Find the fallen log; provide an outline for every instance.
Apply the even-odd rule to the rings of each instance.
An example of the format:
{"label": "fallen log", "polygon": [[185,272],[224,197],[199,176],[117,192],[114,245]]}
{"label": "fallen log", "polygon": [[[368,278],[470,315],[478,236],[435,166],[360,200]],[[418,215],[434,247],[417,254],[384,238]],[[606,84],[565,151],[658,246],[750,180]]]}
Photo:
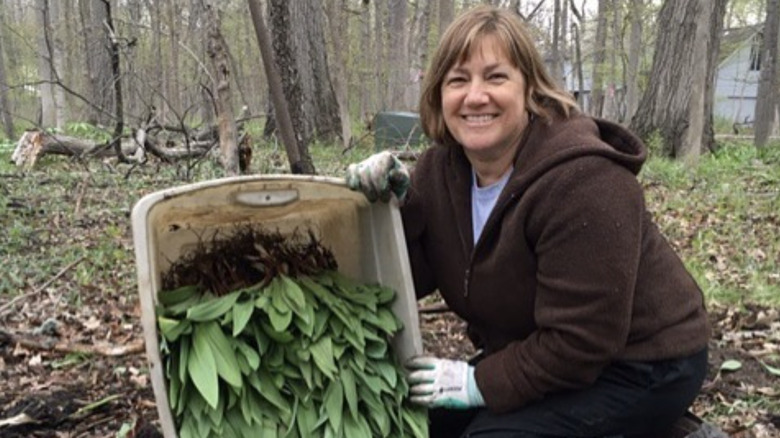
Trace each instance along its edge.
{"label": "fallen log", "polygon": [[[47,154],[52,154],[88,158],[94,157],[98,158],[115,157],[116,152],[110,143],[100,143],[90,140],[70,136],[49,134],[38,130],[31,130],[25,132],[18,141],[11,158],[17,167],[32,168],[41,157]],[[148,127],[143,127],[136,130],[133,138],[123,138],[121,142],[122,153],[129,161],[141,163],[146,162],[146,155],[150,154],[168,163],[189,159],[200,158],[210,153],[219,153],[218,147],[219,141],[214,130],[215,137],[209,138],[205,136],[201,139],[195,138],[161,141],[155,136],[151,135],[152,129]],[[247,168],[251,154],[251,142],[247,134],[243,133],[239,138],[239,160],[245,160],[239,163],[243,172]]]}
{"label": "fallen log", "polygon": [[[94,141],[69,136],[48,134],[37,130],[31,130],[24,133],[19,140],[11,157],[12,162],[18,167],[32,168],[40,157],[49,154],[53,154],[87,158],[88,157],[103,158],[116,156],[116,151],[107,143],[99,143]],[[217,143],[216,139],[206,141],[190,142],[188,146],[172,147],[160,146],[156,140],[149,137],[147,131],[139,129],[133,139],[122,139],[121,149],[124,156],[132,161],[139,162],[145,161],[146,151],[166,161],[171,162],[183,159],[200,157],[209,152]]]}
{"label": "fallen log", "polygon": [[[24,166],[31,168],[42,155],[52,154],[82,157],[93,156],[98,158],[102,157],[115,156],[115,151],[109,148],[107,144],[98,143],[94,141],[61,135],[55,135],[36,130],[31,130],[24,133],[19,140],[13,153],[11,159],[18,168]],[[122,142],[122,151],[127,155],[132,155],[138,147],[132,141]]]}

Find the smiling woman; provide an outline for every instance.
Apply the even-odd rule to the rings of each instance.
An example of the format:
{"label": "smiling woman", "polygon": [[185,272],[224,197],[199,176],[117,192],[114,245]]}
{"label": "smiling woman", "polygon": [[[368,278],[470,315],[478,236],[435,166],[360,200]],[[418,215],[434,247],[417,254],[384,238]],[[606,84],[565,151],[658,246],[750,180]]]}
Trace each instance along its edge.
{"label": "smiling woman", "polygon": [[495,37],[490,36],[485,38],[473,47],[467,58],[452,68],[445,76],[442,87],[442,115],[453,139],[461,145],[474,168],[479,186],[489,185],[499,180],[510,168],[529,118],[525,103],[525,80],[520,70],[511,64]]}
{"label": "smiling woman", "polygon": [[580,113],[571,97],[551,79],[522,22],[510,11],[482,5],[463,14],[445,31],[424,82],[419,111],[424,132],[435,143],[419,157],[411,177],[401,162],[385,151],[348,168],[347,183],[373,200],[399,199],[403,221],[417,297],[422,298],[438,290],[449,308],[467,323],[467,333],[479,355],[472,361],[455,361],[426,355],[407,362],[413,402],[430,407],[431,437],[478,436],[484,438],[531,437],[682,437],[699,425],[686,411],[700,390],[707,368],[707,344],[711,334],[701,290],[655,225],[645,207],[643,190],[636,177],[646,157],[646,148],[638,138],[620,126]]}

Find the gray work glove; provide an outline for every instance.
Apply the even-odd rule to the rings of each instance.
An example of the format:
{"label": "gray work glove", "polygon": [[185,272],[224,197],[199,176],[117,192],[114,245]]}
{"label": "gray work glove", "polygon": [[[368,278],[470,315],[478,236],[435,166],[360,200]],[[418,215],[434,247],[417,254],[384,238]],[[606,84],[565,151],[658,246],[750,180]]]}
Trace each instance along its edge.
{"label": "gray work glove", "polygon": [[349,188],[363,193],[371,203],[381,199],[381,202],[388,202],[394,193],[399,202],[403,202],[410,184],[410,175],[405,165],[387,150],[373,155],[360,162],[349,165],[347,170],[346,181]]}

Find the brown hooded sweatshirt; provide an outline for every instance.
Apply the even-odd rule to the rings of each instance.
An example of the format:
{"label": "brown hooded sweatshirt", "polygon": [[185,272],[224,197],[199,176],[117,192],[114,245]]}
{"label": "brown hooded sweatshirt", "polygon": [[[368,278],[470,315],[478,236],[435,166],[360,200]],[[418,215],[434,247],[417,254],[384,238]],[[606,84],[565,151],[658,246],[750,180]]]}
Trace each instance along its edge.
{"label": "brown hooded sweatshirt", "polygon": [[460,146],[434,146],[423,153],[416,164],[407,201],[401,210],[418,298],[439,289],[449,307],[469,324],[468,333],[477,348],[483,349],[487,357],[476,365],[476,380],[489,409],[495,412],[508,412],[555,391],[585,387],[595,381],[605,367],[615,360],[650,361],[684,357],[705,349],[710,333],[701,291],[654,223],[645,206],[643,190],[636,177],[647,154],[640,140],[618,125],[579,114],[547,123],[536,117],[527,129],[514,164],[514,170],[487,221],[478,242],[474,244],[471,220],[471,167]]}

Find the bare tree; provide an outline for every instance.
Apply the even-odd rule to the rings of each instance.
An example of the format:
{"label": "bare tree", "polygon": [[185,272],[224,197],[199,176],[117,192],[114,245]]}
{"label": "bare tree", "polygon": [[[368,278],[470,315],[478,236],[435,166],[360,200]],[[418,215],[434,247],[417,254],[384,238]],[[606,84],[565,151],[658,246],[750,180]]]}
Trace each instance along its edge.
{"label": "bare tree", "polygon": [[106,25],[108,19],[106,6],[103,0],[84,0],[79,3],[83,30],[82,37],[86,66],[82,70],[85,76],[87,84],[86,100],[91,103],[90,107],[91,111],[86,120],[92,124],[107,126],[113,122],[112,112],[116,106],[113,82],[110,35]]}
{"label": "bare tree", "polygon": [[375,98],[375,104],[373,110],[382,109],[386,109],[389,105],[389,98],[387,92],[387,84],[389,80],[387,64],[389,64],[388,57],[389,50],[387,47],[385,35],[387,31],[387,18],[389,14],[387,10],[387,2],[383,1],[373,1],[374,9],[373,31],[374,39],[374,52],[375,60],[373,64],[373,69],[375,86],[374,90]]}
{"label": "bare tree", "polygon": [[371,92],[371,85],[373,77],[373,69],[376,51],[372,35],[371,4],[368,2],[363,2],[361,6],[360,15],[360,28],[359,59],[358,90],[360,97],[360,115],[365,119],[364,122],[369,123],[372,113],[376,110],[375,94]]}
{"label": "bare tree", "polygon": [[554,0],[554,6],[552,32],[551,57],[551,67],[550,72],[555,80],[559,82],[562,81],[563,75],[563,66],[562,53],[565,53],[565,48],[561,47],[563,46],[562,30],[565,26],[562,22],[561,0]]}
{"label": "bare tree", "polygon": [[617,57],[620,44],[620,40],[622,24],[622,9],[619,0],[612,0],[611,11],[611,45],[608,53],[609,57],[609,75],[606,81],[606,92],[604,96],[601,116],[607,119],[622,122],[624,113],[621,106],[624,103],[623,96],[620,95],[616,81],[618,77],[618,62]]}
{"label": "bare tree", "polygon": [[580,28],[578,23],[571,23],[572,32],[572,36],[574,44],[574,71],[576,72],[577,84],[577,91],[576,95],[578,104],[584,111],[585,103],[585,88],[583,74],[583,67],[581,51],[581,43]]}
{"label": "bare tree", "polygon": [[226,175],[234,176],[239,174],[238,146],[237,133],[231,95],[230,81],[231,77],[226,46],[220,27],[221,22],[217,8],[213,5],[206,4],[206,9],[208,13],[209,24],[208,29],[208,54],[213,64],[214,86],[216,93],[216,102],[221,159]]}
{"label": "bare tree", "polygon": [[[5,44],[2,31],[0,31],[0,115],[6,136],[9,140],[14,138],[14,125],[12,115],[13,111],[9,97],[9,93],[8,80],[5,63]],[[3,5],[0,5],[0,25],[4,25],[5,17]]]}
{"label": "bare tree", "polygon": [[712,119],[714,68],[724,17],[726,0],[666,0],[658,14],[659,27],[649,85],[631,122],[631,128],[641,137],[647,140],[657,134],[663,143],[665,155],[692,161],[697,160],[703,148],[711,148],[714,143],[714,134],[712,130]]}
{"label": "bare tree", "polygon": [[442,34],[449,25],[454,19],[455,14],[454,9],[454,0],[438,0],[439,6],[439,18],[438,22],[439,28],[439,33],[440,39]]}
{"label": "bare tree", "polygon": [[164,20],[167,25],[167,37],[169,57],[168,63],[166,67],[163,71],[163,75],[165,87],[165,95],[167,103],[171,106],[174,112],[180,112],[183,108],[181,95],[182,91],[179,85],[180,77],[179,65],[180,37],[181,32],[178,19],[183,8],[180,4],[181,0],[157,0],[157,8],[165,8],[166,15]]}
{"label": "bare tree", "polygon": [[114,25],[111,6],[111,0],[102,0],[104,11],[103,15],[105,18],[103,24],[106,29],[107,38],[104,43],[109,47],[112,86],[110,89],[113,93],[114,109],[113,107],[114,130],[111,145],[120,161],[122,162],[127,161],[121,147],[121,139],[124,132],[124,116],[123,93],[121,77],[120,52],[120,40]]}
{"label": "bare tree", "polygon": [[603,88],[604,82],[604,66],[606,58],[606,44],[608,21],[608,13],[610,0],[598,0],[597,22],[596,37],[594,49],[591,94],[591,100],[589,108],[589,113],[594,116],[601,117],[604,103],[604,92]]}
{"label": "bare tree", "polygon": [[265,70],[274,111],[290,166],[291,172],[297,174],[314,174],[315,170],[310,158],[300,152],[286,100],[281,78],[273,58],[273,50],[270,36],[264,21],[259,0],[248,0],[251,14]]}
{"label": "bare tree", "polygon": [[347,5],[345,0],[330,0],[328,6],[328,12],[327,16],[333,57],[331,59],[331,71],[333,74],[333,85],[338,105],[341,124],[342,127],[341,132],[342,143],[345,148],[349,147],[351,143],[352,131],[349,110],[349,89],[347,81],[345,52],[342,49],[344,42],[348,40],[349,23],[344,14]]}
{"label": "bare tree", "polygon": [[410,26],[411,32],[408,50],[409,54],[410,72],[410,84],[406,88],[405,107],[411,109],[416,109],[420,95],[420,88],[423,71],[427,66],[428,44],[428,39],[431,32],[431,16],[433,12],[435,4],[435,0],[422,0],[414,3],[414,16],[413,25]]}
{"label": "bare tree", "polygon": [[580,12],[572,0],[565,9],[570,10],[574,18],[571,23],[571,31],[573,43],[573,70],[576,74],[577,82],[577,91],[576,95],[579,107],[585,110],[585,91],[583,67],[582,51],[581,47],[582,39],[580,30],[581,30],[584,19],[583,13]]}
{"label": "bare tree", "polygon": [[[330,77],[323,25],[323,11],[313,2],[290,2],[283,0],[271,0],[269,4],[270,14],[269,18],[275,62],[279,71],[285,73],[281,76],[285,96],[289,104],[290,116],[297,139],[299,150],[304,158],[308,156],[308,145],[315,139],[330,141],[342,133],[338,105]],[[267,128],[273,128],[273,120],[268,120]],[[266,134],[273,132],[266,129]]]}
{"label": "bare tree", "polygon": [[38,69],[40,81],[39,89],[40,101],[40,117],[38,122],[41,126],[61,128],[56,125],[57,119],[57,109],[55,104],[54,93],[56,77],[50,49],[50,41],[48,34],[51,28],[49,24],[50,20],[50,13],[48,0],[38,0],[36,6],[40,27],[43,31],[38,34],[38,54],[39,58],[38,63],[39,67]]}
{"label": "bare tree", "polygon": [[645,0],[631,0],[629,12],[630,28],[630,33],[628,49],[624,51],[627,57],[625,72],[626,96],[626,120],[631,120],[635,112],[639,102],[640,93],[639,84],[639,68],[643,44],[642,39]]}
{"label": "bare tree", "polygon": [[[165,81],[164,67],[163,42],[164,35],[163,28],[162,8],[160,4],[162,0],[146,0],[151,28],[150,37],[151,40],[150,49],[155,58],[160,61],[149,66],[147,85],[150,89],[158,92],[159,94],[167,96]],[[168,104],[163,104],[156,107],[157,115],[161,121],[166,122],[169,109]]]}
{"label": "bare tree", "polygon": [[776,117],[778,90],[778,28],[780,20],[780,0],[766,0],[766,12],[760,56],[760,77],[758,89],[758,95],[755,110],[755,132],[754,143],[756,147],[762,147],[766,145],[770,133]]}

